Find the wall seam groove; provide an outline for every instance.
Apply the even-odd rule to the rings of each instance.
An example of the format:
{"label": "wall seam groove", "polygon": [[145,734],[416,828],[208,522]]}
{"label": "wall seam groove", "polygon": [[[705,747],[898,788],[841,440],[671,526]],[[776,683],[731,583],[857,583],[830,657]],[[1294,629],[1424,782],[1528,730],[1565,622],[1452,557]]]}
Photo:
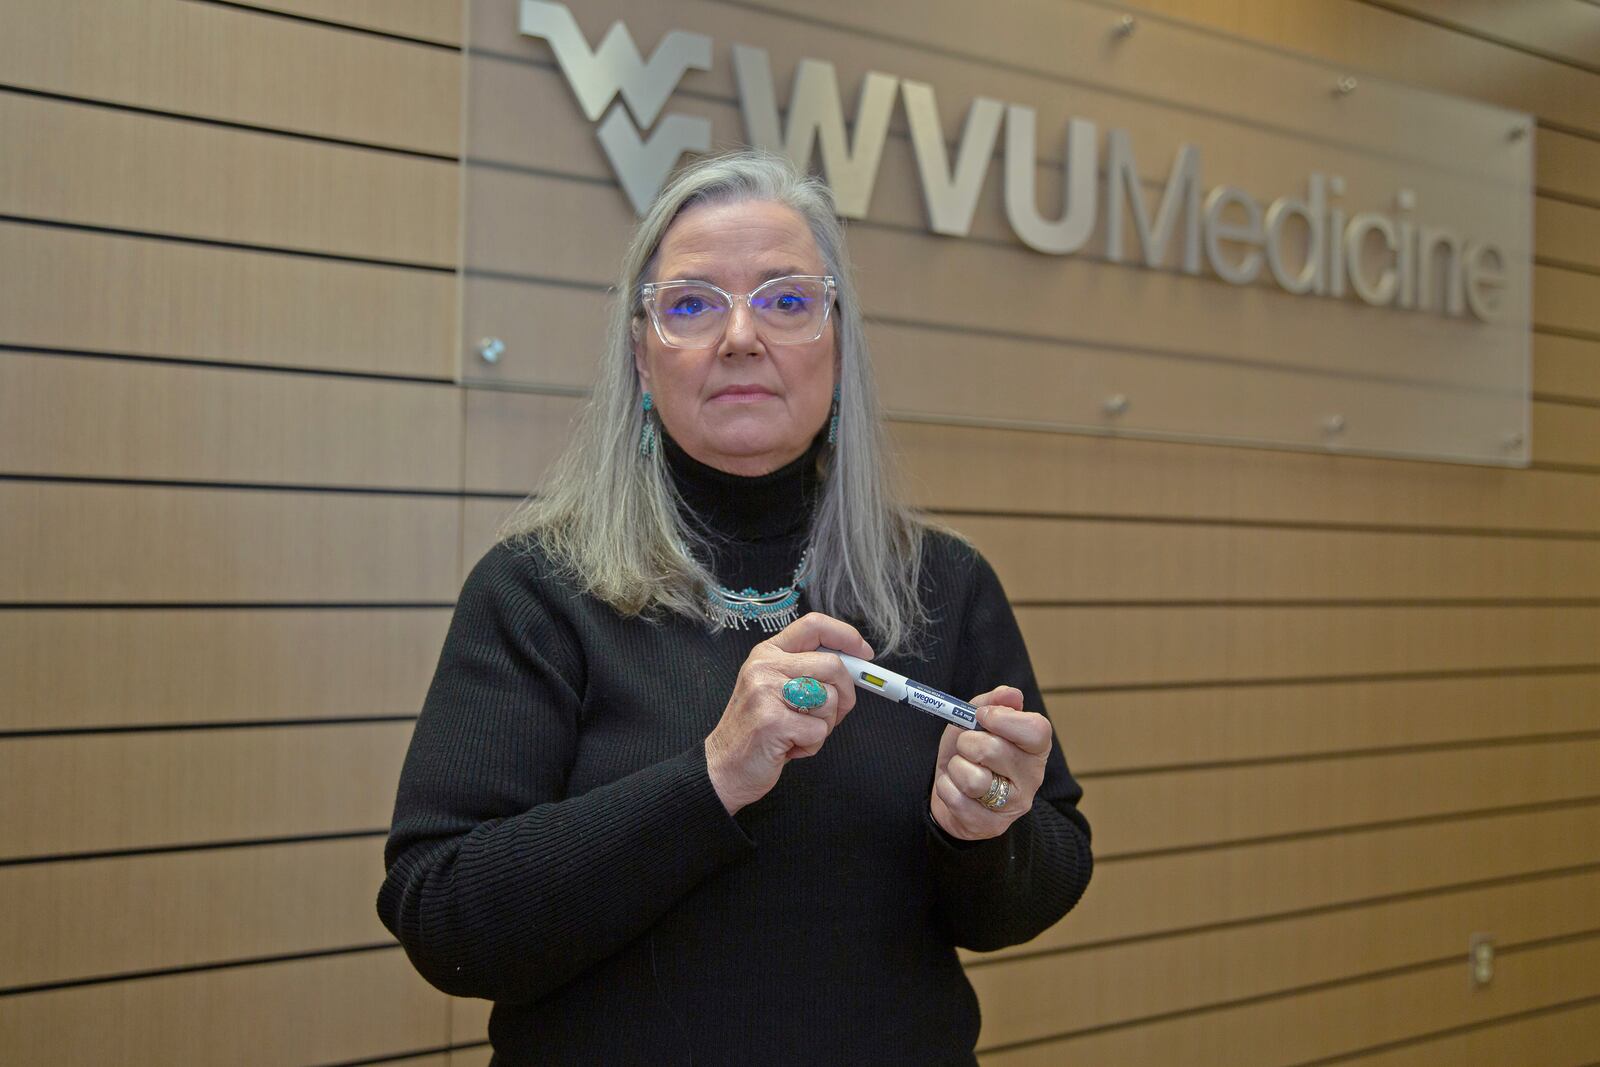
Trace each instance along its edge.
{"label": "wall seam groove", "polygon": [[1558,800],[1525,803],[1344,824],[1313,829],[1136,850],[1115,851],[1095,855],[1096,864],[1123,862],[1304,840],[1381,830],[1461,822],[1512,814],[1532,814],[1600,805],[1600,794]]}
{"label": "wall seam groove", "polygon": [[269,955],[91,976],[0,988],[0,998],[33,995],[63,990],[249,967],[303,961],[401,948],[397,941],[363,943],[355,945],[293,953]]}
{"label": "wall seam groove", "polygon": [[1058,686],[1040,687],[1044,696],[1135,692],[1345,684],[1363,684],[1385,682],[1548,675],[1600,673],[1600,664],[1579,663],[1543,666],[1504,666],[1423,671],[1377,672],[1341,675],[1275,676],[1244,678],[1194,679],[1166,682],[1128,683],[1082,686]]}
{"label": "wall seam groove", "polygon": [[455,164],[460,163],[457,156],[425,150],[341,137],[193,113],[176,112],[154,107],[92,97],[78,96],[7,83],[0,83],[1,92],[102,109],[192,123],[236,131],[260,134],[319,144],[381,152],[385,154]]}
{"label": "wall seam groove", "polygon": [[207,237],[150,231],[100,224],[8,214],[0,214],[0,223],[7,223],[121,237],[127,237],[213,248],[314,259],[324,261],[418,271],[454,276],[457,268],[452,265],[381,258]]}
{"label": "wall seam groove", "polygon": [[186,0],[188,2],[236,10],[258,16],[274,18],[406,43],[449,52],[461,53],[461,45],[444,41],[415,36],[323,18],[268,8],[236,0]]}

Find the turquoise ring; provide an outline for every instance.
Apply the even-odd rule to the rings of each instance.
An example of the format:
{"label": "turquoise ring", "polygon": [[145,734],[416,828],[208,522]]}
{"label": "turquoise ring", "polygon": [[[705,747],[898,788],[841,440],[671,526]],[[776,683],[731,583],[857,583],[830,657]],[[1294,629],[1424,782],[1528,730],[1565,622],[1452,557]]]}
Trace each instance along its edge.
{"label": "turquoise ring", "polygon": [[827,694],[823,684],[813,677],[804,676],[794,678],[785,683],[781,691],[782,699],[792,708],[797,711],[807,712],[822,706],[827,701]]}

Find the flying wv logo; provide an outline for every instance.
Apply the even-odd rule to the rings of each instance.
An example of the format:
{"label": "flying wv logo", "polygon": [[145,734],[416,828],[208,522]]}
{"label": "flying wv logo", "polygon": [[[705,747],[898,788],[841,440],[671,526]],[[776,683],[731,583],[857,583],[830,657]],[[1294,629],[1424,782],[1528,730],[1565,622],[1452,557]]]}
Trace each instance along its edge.
{"label": "flying wv logo", "polygon": [[[687,70],[712,70],[712,41],[707,35],[679,30],[668,32],[646,62],[623,23],[614,23],[592,51],[567,6],[547,0],[521,0],[519,27],[523,35],[546,40],[589,121],[603,120],[597,134],[613,170],[637,214],[643,214],[683,152],[709,152],[713,130],[709,119],[666,114],[652,134],[645,136]],[[735,43],[732,57],[746,139],[750,144],[786,155],[804,167],[818,148],[839,215],[852,219],[866,215],[900,80],[878,72],[868,72],[863,79],[852,136],[845,121],[833,64],[804,58],[796,66],[786,122],[780,120],[769,57],[763,49]],[[921,91],[927,102],[917,116],[935,124],[931,139],[919,136],[919,152],[925,140],[935,145],[942,161],[945,143],[937,132],[931,89],[906,82],[909,91]],[[975,204],[983,170],[971,165],[963,152],[963,188],[946,195]],[[990,151],[979,151],[978,158],[986,163]]]}
{"label": "flying wv logo", "polygon": [[543,0],[521,0],[519,27],[521,34],[546,40],[589,121],[604,119],[598,130],[598,139],[636,213],[642,215],[683,152],[709,152],[712,132],[710,120],[675,114],[664,115],[658,129],[644,138],[639,132],[652,126],[667,100],[690,68],[709,72],[712,66],[712,40],[706,35],[674,29],[663,37],[647,63],[622,22],[613,23],[597,49],[591,50],[568,7]]}

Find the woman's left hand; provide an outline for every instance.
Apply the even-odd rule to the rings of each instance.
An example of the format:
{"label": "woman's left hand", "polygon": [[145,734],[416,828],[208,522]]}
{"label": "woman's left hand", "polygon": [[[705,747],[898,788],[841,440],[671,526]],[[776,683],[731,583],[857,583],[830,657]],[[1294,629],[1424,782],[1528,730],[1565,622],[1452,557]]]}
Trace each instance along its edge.
{"label": "woman's left hand", "polygon": [[[1043,715],[1022,710],[1023,696],[1018,688],[1003,686],[971,699],[979,709],[980,732],[948,726],[941,739],[930,805],[934,819],[951,836],[966,840],[981,840],[1002,835],[1014,820],[1030,810],[1044,774],[1046,759],[1053,743],[1051,725]],[[1013,783],[1004,807],[994,811],[979,802],[989,791],[997,773]]]}

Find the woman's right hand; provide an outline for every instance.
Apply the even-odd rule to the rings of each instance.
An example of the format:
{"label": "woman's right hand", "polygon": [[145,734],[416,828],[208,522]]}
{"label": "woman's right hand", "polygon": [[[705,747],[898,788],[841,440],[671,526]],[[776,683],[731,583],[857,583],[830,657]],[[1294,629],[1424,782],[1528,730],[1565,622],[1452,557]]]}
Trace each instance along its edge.
{"label": "woman's right hand", "polygon": [[[733,692],[719,722],[705,742],[708,770],[713,786],[730,815],[767,794],[774,787],[787,761],[814,755],[855,703],[855,687],[842,661],[834,653],[817,651],[821,645],[870,660],[874,652],[854,626],[813,611],[753,648],[740,669]],[[824,704],[808,711],[796,711],[782,699],[782,688],[790,679],[809,676],[821,682],[828,697]]]}

